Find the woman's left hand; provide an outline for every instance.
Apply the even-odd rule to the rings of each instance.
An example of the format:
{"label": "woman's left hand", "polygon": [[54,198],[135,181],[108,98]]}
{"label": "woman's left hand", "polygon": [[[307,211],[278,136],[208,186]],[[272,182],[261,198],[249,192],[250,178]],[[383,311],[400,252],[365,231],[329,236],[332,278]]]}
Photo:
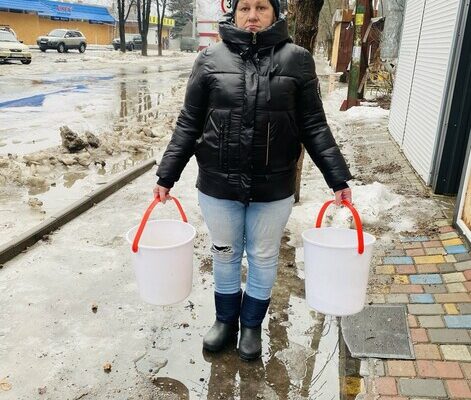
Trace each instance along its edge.
{"label": "woman's left hand", "polygon": [[350,203],[352,203],[352,192],[350,188],[345,188],[347,189],[338,190],[340,191],[335,192],[335,205],[340,206],[343,199],[349,202]]}

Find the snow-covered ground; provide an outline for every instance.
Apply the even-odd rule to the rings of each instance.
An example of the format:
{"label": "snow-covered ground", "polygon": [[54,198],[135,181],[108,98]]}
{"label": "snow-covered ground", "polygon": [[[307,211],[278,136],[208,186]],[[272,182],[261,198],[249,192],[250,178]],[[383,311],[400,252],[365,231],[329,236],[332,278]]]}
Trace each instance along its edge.
{"label": "snow-covered ground", "polygon": [[[89,51],[83,55],[75,52],[60,54],[55,52],[35,53],[32,65],[11,64],[1,65],[0,72],[0,244],[6,242],[109,180],[118,173],[144,159],[155,156],[165,144],[173,126],[184,93],[185,83],[195,55],[177,52],[165,52],[163,57],[157,57],[153,52],[146,58],[136,52],[123,54],[113,51]],[[81,136],[88,131],[99,137],[101,145],[98,149],[90,148],[72,155],[61,147],[60,127],[67,126]]]}

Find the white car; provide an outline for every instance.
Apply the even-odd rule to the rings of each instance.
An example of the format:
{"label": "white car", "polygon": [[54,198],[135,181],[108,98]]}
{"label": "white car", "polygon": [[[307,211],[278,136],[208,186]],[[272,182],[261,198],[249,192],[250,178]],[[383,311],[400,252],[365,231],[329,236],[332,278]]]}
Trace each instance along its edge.
{"label": "white car", "polygon": [[86,49],[87,44],[86,39],[81,32],[76,30],[60,29],[55,29],[45,36],[41,36],[37,38],[37,43],[41,51],[44,52],[48,49],[54,49],[61,53],[67,52],[70,49],[77,49],[80,53],[84,53]]}
{"label": "white car", "polygon": [[24,64],[30,64],[32,60],[31,53],[29,47],[18,41],[12,32],[5,30],[0,30],[0,62],[4,62],[8,60],[17,60]]}

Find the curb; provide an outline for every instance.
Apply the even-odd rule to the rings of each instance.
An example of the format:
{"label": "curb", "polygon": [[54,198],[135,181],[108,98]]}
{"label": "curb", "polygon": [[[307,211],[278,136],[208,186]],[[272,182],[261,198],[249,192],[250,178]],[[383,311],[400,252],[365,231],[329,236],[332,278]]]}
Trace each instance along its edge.
{"label": "curb", "polygon": [[0,264],[6,263],[25,250],[40,240],[43,236],[48,234],[59,228],[82,214],[117,191],[130,182],[142,175],[153,167],[157,162],[153,159],[145,162],[131,169],[102,187],[90,193],[61,211],[53,215],[35,227],[23,233],[14,239],[0,246]]}

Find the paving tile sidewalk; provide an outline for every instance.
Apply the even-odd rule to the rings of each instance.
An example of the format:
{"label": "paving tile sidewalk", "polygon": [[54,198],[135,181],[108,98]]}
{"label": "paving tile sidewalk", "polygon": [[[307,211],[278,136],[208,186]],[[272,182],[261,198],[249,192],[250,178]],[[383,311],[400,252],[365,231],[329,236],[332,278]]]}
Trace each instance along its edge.
{"label": "paving tile sidewalk", "polygon": [[364,399],[398,400],[413,399],[471,399],[471,256],[465,240],[454,230],[449,219],[441,219],[434,222],[438,230],[435,236],[402,237],[395,241],[395,247],[378,259],[374,272],[374,279],[387,284],[378,287],[372,286],[369,295],[371,303],[405,303],[408,310],[408,321],[416,359],[412,360],[366,360],[362,363],[374,363],[373,373],[369,374],[367,367],[363,382],[363,393],[358,397]]}

